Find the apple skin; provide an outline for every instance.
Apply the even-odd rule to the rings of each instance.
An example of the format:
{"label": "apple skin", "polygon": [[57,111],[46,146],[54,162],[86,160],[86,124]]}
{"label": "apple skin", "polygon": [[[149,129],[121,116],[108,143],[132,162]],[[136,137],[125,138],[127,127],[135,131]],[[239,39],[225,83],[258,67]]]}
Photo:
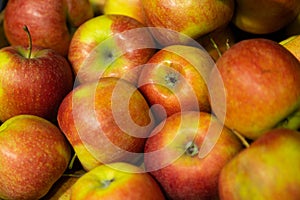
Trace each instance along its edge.
{"label": "apple skin", "polygon": [[209,98],[209,92],[206,83],[210,73],[215,64],[213,60],[207,52],[202,48],[194,47],[183,45],[171,45],[156,52],[144,66],[140,74],[138,84],[140,90],[151,106],[160,105],[159,107],[152,107],[156,117],[159,121],[177,112],[190,110],[211,112],[211,108]]}
{"label": "apple skin", "polygon": [[119,161],[124,161],[134,163],[139,162],[144,146],[145,140],[154,126],[155,122],[148,105],[145,99],[135,86],[125,80],[113,77],[100,78],[97,82],[81,84],[66,96],[60,106],[57,117],[59,126],[66,136],[73,147],[84,169],[88,171],[99,165]]}
{"label": "apple skin", "polygon": [[[220,109],[226,107],[225,120],[225,126],[238,132],[248,139],[255,140],[268,130],[276,126],[287,118],[296,113],[300,106],[300,62],[285,48],[276,42],[267,39],[255,38],[241,41],[235,44],[222,55],[216,62],[217,67],[213,71],[209,82],[211,95],[215,97],[214,101],[219,103],[214,108],[213,112],[218,116],[225,115]],[[218,100],[218,94],[225,91],[226,97],[226,101]],[[222,83],[215,78],[215,72],[219,73],[222,79]]]}
{"label": "apple skin", "polygon": [[145,17],[141,2],[140,0],[129,0],[125,1],[121,0],[106,0],[103,9],[103,13],[106,14],[114,14],[125,15],[133,18],[137,20],[143,24],[147,24],[145,22]]}
{"label": "apple skin", "polygon": [[281,29],[286,26],[294,20],[300,12],[300,0],[266,0],[260,1],[262,0],[236,0],[236,6],[235,13],[232,19],[233,24],[234,24],[239,28],[244,31],[249,32],[255,34],[267,34],[275,32]]}
{"label": "apple skin", "polygon": [[[204,0],[185,1],[177,0],[173,1],[165,0],[154,0],[150,1],[146,0],[141,0],[145,15],[147,26],[168,29],[169,29],[195,39],[229,23],[234,13],[234,0],[228,0],[220,1],[218,0],[210,0],[202,1]],[[171,34],[171,31],[167,36],[165,30],[153,30],[156,39],[163,45],[166,46],[173,44],[185,44],[189,41],[184,37],[180,37],[183,35]]]}
{"label": "apple skin", "polygon": [[142,64],[146,63],[154,53],[155,43],[148,29],[142,24],[136,20],[130,17],[122,15],[102,15],[89,20],[80,26],[75,32],[71,42],[68,56],[79,83],[84,83],[97,80],[101,77],[116,77],[125,79],[135,84]]}
{"label": "apple skin", "polygon": [[44,119],[33,115],[18,115],[4,122],[0,127],[0,183],[0,199],[38,199],[45,195],[56,181],[62,176],[68,165],[71,156],[69,143],[68,143],[63,134],[55,125]]}
{"label": "apple skin", "polygon": [[295,35],[291,36],[284,40],[279,43],[284,46],[286,48],[300,61],[300,31],[298,35]]}
{"label": "apple skin", "polygon": [[274,129],[267,132],[262,136],[251,144],[250,147],[242,151],[235,157],[222,169],[219,181],[219,191],[221,200],[240,200],[255,199],[259,200],[268,199],[277,200],[284,199],[295,200],[300,198],[300,193],[299,189],[300,185],[300,179],[298,175],[300,172],[300,134],[299,132],[287,129]]}
{"label": "apple skin", "polygon": [[28,54],[29,50],[25,47],[21,46],[9,46],[1,49],[0,52],[0,79],[1,83],[0,106],[0,119],[2,122],[13,116],[21,114],[30,114],[39,116],[51,120],[56,120],[57,111],[60,104],[64,97],[72,90],[74,79],[71,67],[66,58],[62,56],[52,49],[45,49],[40,47],[32,46],[31,57],[28,59]]}
{"label": "apple skin", "polygon": [[117,162],[106,165],[99,166],[88,172],[78,179],[78,181],[72,186],[71,191],[71,200],[80,200],[104,199],[124,200],[122,199],[133,200],[141,199],[146,200],[164,200],[165,198],[158,183],[147,173],[140,168],[134,165],[128,163],[122,162]]}
{"label": "apple skin", "polygon": [[[153,130],[145,145],[145,153],[144,160],[145,168],[159,183],[170,199],[187,199],[191,200],[195,199],[218,199],[218,177],[224,165],[243,149],[242,143],[236,136],[211,114],[203,112],[187,111],[188,112],[177,113],[169,117]],[[200,153],[206,139],[213,145],[207,154]],[[188,153],[196,149],[201,149],[194,154]],[[189,143],[194,142],[194,148],[190,148]]]}
{"label": "apple skin", "polygon": [[69,46],[72,35],[72,29],[75,29],[85,21],[93,17],[93,13],[92,8],[88,1],[89,0],[46,0],[42,1],[28,0],[9,0],[6,6],[4,14],[4,29],[6,37],[11,45],[27,45],[27,34],[22,29],[25,24],[28,28],[32,36],[33,44],[39,46],[46,48],[50,48],[56,51],[62,55],[67,56]]}

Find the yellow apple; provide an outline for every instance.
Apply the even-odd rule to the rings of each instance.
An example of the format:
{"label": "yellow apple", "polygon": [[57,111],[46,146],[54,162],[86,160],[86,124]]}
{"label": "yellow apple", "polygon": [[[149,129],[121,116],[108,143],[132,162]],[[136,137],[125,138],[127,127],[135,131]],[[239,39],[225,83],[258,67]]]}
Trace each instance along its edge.
{"label": "yellow apple", "polygon": [[295,36],[291,36],[284,40],[279,43],[281,44],[286,48],[300,61],[300,35],[293,35]]}

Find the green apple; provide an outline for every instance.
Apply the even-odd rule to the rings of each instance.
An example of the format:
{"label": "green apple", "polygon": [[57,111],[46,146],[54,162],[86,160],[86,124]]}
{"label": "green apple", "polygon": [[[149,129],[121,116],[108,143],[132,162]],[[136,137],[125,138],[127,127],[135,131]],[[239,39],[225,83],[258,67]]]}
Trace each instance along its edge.
{"label": "green apple", "polygon": [[84,169],[88,171],[99,165],[119,161],[125,161],[133,163],[137,163],[141,158],[144,145],[146,139],[155,124],[155,120],[144,97],[134,85],[122,79],[111,77],[105,77],[93,82],[82,84],[73,89],[64,99],[59,108],[57,117],[59,126],[66,136],[73,147]]}
{"label": "green apple", "polygon": [[267,34],[272,33],[278,31],[286,26],[294,20],[300,12],[300,0],[263,0],[265,1],[257,0],[236,0],[236,6],[235,13],[233,17],[232,22],[239,28],[247,32],[258,34]]}
{"label": "green apple", "polygon": [[[300,119],[297,113],[300,107],[300,63],[294,55],[281,45],[274,41],[267,39],[255,38],[241,41],[235,44],[222,55],[216,62],[217,67],[213,71],[209,82],[211,95],[215,97],[213,101],[218,102],[213,111],[218,116],[223,116],[225,113],[225,126],[238,132],[247,138],[255,140],[265,132],[287,121],[294,121],[293,127],[298,127],[300,124]],[[226,99],[218,99],[219,94],[225,91]],[[215,72],[221,75],[222,82],[216,79]],[[226,113],[222,110],[225,106]],[[295,121],[291,119],[295,116]]]}
{"label": "green apple", "polygon": [[141,2],[140,0],[126,0],[128,1],[120,0],[106,0],[104,5],[103,8],[103,13],[106,14],[114,14],[125,15],[133,18],[144,24],[145,24],[145,17]]}
{"label": "green apple", "polygon": [[250,147],[241,152],[225,165],[221,172],[219,182],[219,191],[221,200],[253,200],[251,199],[262,200],[269,199],[276,200],[283,199],[296,200],[300,198],[300,193],[299,189],[300,185],[300,179],[298,175],[300,172],[300,134],[299,132],[286,129],[274,129],[267,132],[262,136],[251,144]]}
{"label": "green apple", "polygon": [[152,107],[154,112],[158,120],[161,120],[175,113],[182,111],[186,111],[190,110],[211,112],[211,108],[209,98],[209,91],[206,84],[208,80],[209,75],[215,64],[213,60],[207,52],[203,48],[183,45],[171,45],[156,52],[144,66],[139,77],[138,85],[140,90]]}
{"label": "green apple", "polygon": [[121,162],[118,162],[99,166],[88,172],[78,179],[78,181],[72,186],[71,191],[71,200],[85,200],[100,199],[107,200],[111,199],[118,200],[125,200],[123,199],[132,200],[142,199],[145,200],[164,200],[165,198],[158,184],[149,174],[145,172],[140,168],[134,165],[127,163]]}
{"label": "green apple", "polygon": [[218,178],[222,168],[239,152],[243,149],[243,145],[236,135],[228,129],[214,116],[208,113],[203,112],[187,111],[188,112],[177,113],[170,116],[153,130],[151,135],[146,142],[144,153],[144,161],[145,169],[159,182],[169,199],[218,199]]}
{"label": "green apple", "polygon": [[51,120],[51,121],[56,119],[57,111],[60,104],[63,99],[72,89],[74,80],[71,67],[66,58],[51,49],[47,49],[40,47],[32,46],[30,42],[29,47],[25,46],[7,46],[0,49],[0,104],[0,121],[4,121],[13,116],[21,114],[30,114],[39,116]]}
{"label": "green apple", "polygon": [[179,44],[186,44],[186,38],[182,37],[175,32],[178,32],[191,38],[195,39],[229,23],[234,13],[234,0],[205,0],[207,1],[199,0],[188,1],[176,0],[171,1],[167,0],[141,0],[144,10],[146,18],[146,22],[148,26],[173,30],[175,33],[166,35],[164,31],[161,32],[158,28],[153,31],[156,38],[162,45]]}
{"label": "green apple", "polygon": [[70,160],[71,153],[69,144],[62,133],[57,126],[42,118],[31,115],[18,115],[4,122],[0,127],[0,199],[39,199],[45,195],[53,185],[63,174],[67,167]]}
{"label": "green apple", "polygon": [[137,78],[142,64],[146,63],[153,54],[155,50],[155,44],[151,34],[145,26],[136,20],[130,17],[122,15],[103,15],[90,19],[79,27],[74,34],[70,46],[68,57],[71,63],[79,83],[84,83],[97,80],[101,77],[116,77],[125,79],[133,83],[137,83]]}
{"label": "green apple", "polygon": [[34,45],[52,49],[64,56],[67,56],[70,41],[74,30],[85,21],[93,17],[93,12],[88,0],[45,0],[41,1],[29,0],[14,0],[8,2],[5,9],[4,22],[4,28],[6,37],[11,45],[27,45],[27,35],[22,30],[24,25],[28,26],[31,33]]}

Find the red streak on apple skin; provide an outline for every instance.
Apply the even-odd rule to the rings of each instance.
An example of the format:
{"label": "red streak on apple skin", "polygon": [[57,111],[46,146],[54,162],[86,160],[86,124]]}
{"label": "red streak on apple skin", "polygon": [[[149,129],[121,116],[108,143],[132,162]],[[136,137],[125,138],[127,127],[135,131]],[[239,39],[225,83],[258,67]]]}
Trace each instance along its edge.
{"label": "red streak on apple skin", "polygon": [[[62,174],[66,168],[70,159],[70,149],[63,135],[56,126],[44,122],[38,119],[25,118],[17,125],[12,124],[0,132],[0,154],[1,158],[0,169],[0,185],[1,191],[16,199],[20,199],[24,198],[30,199],[40,197],[48,191],[52,185]],[[8,188],[4,187],[5,185],[10,187]],[[30,125],[31,130],[28,130]]]}

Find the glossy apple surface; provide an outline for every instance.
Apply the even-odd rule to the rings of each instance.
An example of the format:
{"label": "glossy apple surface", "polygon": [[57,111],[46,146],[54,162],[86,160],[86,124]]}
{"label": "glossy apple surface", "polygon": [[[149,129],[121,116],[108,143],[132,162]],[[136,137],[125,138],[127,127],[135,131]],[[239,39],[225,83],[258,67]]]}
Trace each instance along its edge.
{"label": "glossy apple surface", "polygon": [[102,165],[97,167],[83,175],[74,185],[71,189],[71,200],[85,200],[100,199],[107,200],[111,199],[120,200],[126,199],[131,200],[143,199],[144,200],[164,200],[165,198],[157,182],[147,173],[137,166],[126,163],[121,162],[113,163],[107,165]]}
{"label": "glossy apple surface", "polygon": [[56,181],[62,176],[68,165],[70,158],[70,147],[62,132],[55,125],[44,119],[33,115],[18,115],[4,122],[0,127],[0,199],[38,199],[45,195]]}
{"label": "glossy apple surface", "polygon": [[190,110],[210,112],[211,108],[209,100],[209,92],[206,83],[210,73],[215,64],[209,54],[202,48],[180,45],[172,45],[162,49],[152,56],[148,62],[143,67],[138,82],[139,88],[147,100],[151,105],[161,105],[158,107],[153,107],[156,117],[160,120],[177,112]]}
{"label": "glossy apple surface", "polygon": [[[239,132],[246,137],[250,139],[256,139],[266,131],[271,129],[287,119],[292,117],[299,110],[300,102],[300,62],[288,50],[276,42],[266,39],[255,38],[241,41],[234,45],[221,56],[216,63],[217,67],[214,71],[220,74],[222,82],[216,80],[213,71],[211,78],[211,92],[219,106],[216,106],[214,111],[217,116],[225,114],[218,109],[226,106],[225,121],[225,125],[231,129]],[[217,95],[225,90],[226,100],[219,100]]]}
{"label": "glossy apple surface", "polygon": [[[9,46],[1,49],[0,52],[0,87],[1,91],[0,96],[0,119],[2,122],[13,116],[20,114],[30,114],[35,115],[52,120],[56,119],[57,111],[60,104],[64,97],[72,90],[73,84],[73,77],[72,70],[67,60],[62,56],[53,50],[39,47],[33,47],[31,51],[25,46]],[[31,53],[29,58],[29,52]]]}
{"label": "glossy apple surface", "polygon": [[145,151],[144,162],[146,170],[158,181],[170,199],[218,199],[218,178],[222,168],[229,161],[244,147],[239,139],[228,129],[221,124],[214,116],[208,113],[201,112],[187,111],[189,112],[177,113],[169,117],[152,131],[152,135],[148,139],[145,146]]}
{"label": "glossy apple surface", "polygon": [[300,11],[300,0],[263,0],[265,1],[257,0],[236,0],[236,6],[235,13],[233,17],[232,22],[239,28],[247,32],[258,34],[266,34],[275,32],[286,26],[290,23],[296,18]]}
{"label": "glossy apple surface", "polygon": [[61,129],[63,131],[73,147],[81,163],[86,170],[90,170],[99,165],[119,161],[125,161],[133,163],[138,162],[142,154],[145,141],[150,132],[154,126],[155,121],[145,99],[135,86],[125,80],[112,77],[98,79],[99,81],[80,85],[67,95],[61,104],[58,113],[58,122]]}
{"label": "glossy apple surface", "polygon": [[8,2],[5,9],[4,22],[4,28],[6,37],[11,45],[27,45],[27,36],[22,29],[25,24],[28,27],[32,36],[33,44],[39,46],[46,48],[50,48],[65,56],[67,55],[70,42],[73,33],[72,32],[85,21],[93,17],[93,12],[88,0],[45,0],[41,1],[29,0],[13,0]]}
{"label": "glossy apple surface", "polygon": [[[146,22],[148,26],[169,29],[195,39],[229,23],[234,13],[234,0],[228,0],[222,1],[216,0],[208,0],[204,1],[200,0],[189,1],[175,0],[171,1],[167,0],[154,0],[150,1],[146,0],[141,0],[146,18]],[[164,31],[154,30],[153,32],[160,43],[164,45],[177,44],[185,44],[187,41],[178,34],[171,34],[166,35]]]}
{"label": "glossy apple surface", "polygon": [[140,65],[145,64],[152,55],[153,56],[155,44],[151,34],[145,26],[133,18],[122,15],[102,15],[89,20],[77,29],[72,39],[70,46],[68,57],[77,76],[77,80],[81,83],[91,82],[97,80],[101,77],[116,77],[125,79],[136,84],[140,69]]}
{"label": "glossy apple surface", "polygon": [[286,129],[274,129],[269,131],[251,144],[250,147],[241,152],[235,157],[223,168],[220,177],[219,184],[220,200],[261,199],[286,199],[295,200],[300,198],[300,192],[298,189],[300,186],[300,178],[296,175],[300,173],[300,134],[299,132]]}

